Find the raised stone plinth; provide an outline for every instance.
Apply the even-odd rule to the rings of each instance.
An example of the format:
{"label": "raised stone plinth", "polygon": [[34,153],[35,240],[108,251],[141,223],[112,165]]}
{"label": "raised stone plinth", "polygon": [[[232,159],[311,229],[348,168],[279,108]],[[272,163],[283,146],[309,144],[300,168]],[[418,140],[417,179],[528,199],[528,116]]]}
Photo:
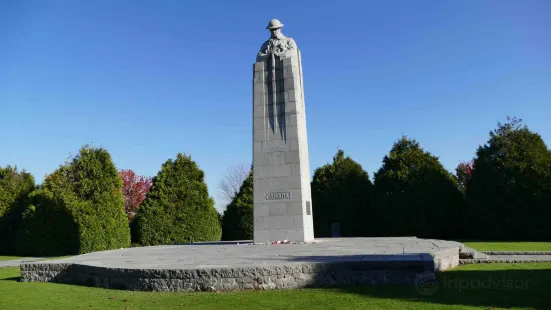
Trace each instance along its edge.
{"label": "raised stone plinth", "polygon": [[313,243],[271,245],[267,244],[212,243],[166,246],[144,247],[98,252],[62,259],[21,264],[21,282],[52,282],[131,290],[160,291],[224,291],[254,289],[273,289],[321,287],[340,285],[413,284],[416,277],[455,267],[459,264],[459,252],[462,244],[450,241],[409,238],[362,238],[318,239]]}

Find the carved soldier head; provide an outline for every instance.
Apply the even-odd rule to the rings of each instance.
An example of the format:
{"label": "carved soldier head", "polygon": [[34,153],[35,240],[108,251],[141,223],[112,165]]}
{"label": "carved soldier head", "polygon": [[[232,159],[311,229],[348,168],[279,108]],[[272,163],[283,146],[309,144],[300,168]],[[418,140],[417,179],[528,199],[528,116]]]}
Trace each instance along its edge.
{"label": "carved soldier head", "polygon": [[281,33],[281,28],[284,26],[279,20],[275,19],[271,19],[266,29],[270,30],[272,38],[277,38]]}

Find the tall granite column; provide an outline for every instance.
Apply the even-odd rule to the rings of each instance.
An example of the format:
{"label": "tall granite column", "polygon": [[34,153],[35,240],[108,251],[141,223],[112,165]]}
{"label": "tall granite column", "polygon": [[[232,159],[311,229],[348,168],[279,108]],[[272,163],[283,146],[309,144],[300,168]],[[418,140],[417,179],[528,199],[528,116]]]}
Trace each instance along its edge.
{"label": "tall granite column", "polygon": [[272,20],[267,28],[272,32],[271,38],[262,45],[253,68],[253,118],[253,162],[254,222],[254,242],[259,243],[288,240],[299,242],[314,240],[307,137],[301,59],[301,55],[293,39],[285,37],[280,31],[283,26],[278,20]]}

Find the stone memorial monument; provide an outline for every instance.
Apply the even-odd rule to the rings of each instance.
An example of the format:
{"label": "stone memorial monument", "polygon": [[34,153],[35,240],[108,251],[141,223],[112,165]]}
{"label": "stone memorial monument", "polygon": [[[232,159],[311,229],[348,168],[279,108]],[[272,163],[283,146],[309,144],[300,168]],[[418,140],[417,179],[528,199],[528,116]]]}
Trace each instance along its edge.
{"label": "stone memorial monument", "polygon": [[[333,238],[318,239],[319,243],[310,244],[314,239],[306,124],[301,59],[301,55],[294,40],[281,34],[282,23],[274,19],[268,25],[271,35],[258,52],[253,69],[253,143],[254,241],[258,245],[250,246],[250,242],[201,242],[182,245],[163,245],[94,252],[56,260],[20,263],[21,282],[52,282],[137,291],[208,291],[257,290],[341,286],[345,285],[412,284],[424,295],[433,294],[436,272],[454,268],[461,263],[491,262],[492,258],[456,242],[412,237],[370,238],[340,238],[340,222],[331,223]],[[286,240],[299,243],[294,245],[274,246],[269,243]],[[325,259],[318,259],[322,253]]]}
{"label": "stone memorial monument", "polygon": [[281,31],[283,25],[278,19],[272,19],[266,28],[271,32],[271,38],[263,43],[257,55],[253,68],[253,141],[254,243],[262,243],[287,240],[291,242],[305,242],[314,240],[307,137],[301,60],[301,54],[294,40],[283,35]]}

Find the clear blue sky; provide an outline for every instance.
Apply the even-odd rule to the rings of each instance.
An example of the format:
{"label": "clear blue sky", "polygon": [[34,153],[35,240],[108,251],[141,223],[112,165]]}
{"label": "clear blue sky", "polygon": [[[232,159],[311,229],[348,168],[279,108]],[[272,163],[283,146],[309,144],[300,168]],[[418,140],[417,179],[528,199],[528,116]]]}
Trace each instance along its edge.
{"label": "clear blue sky", "polygon": [[339,147],[364,166],[371,176],[381,165],[381,160],[401,134],[416,138],[425,149],[438,156],[451,172],[460,161],[472,158],[477,147],[487,140],[489,131],[508,115],[520,117],[551,146],[551,1],[538,0],[384,1],[168,1],[126,1],[13,0],[0,2],[0,165],[16,165],[31,172],[39,182],[85,144],[91,143],[109,150],[118,168],[130,168],[141,174],[154,176],[163,162],[180,152],[190,154],[205,172],[210,194],[216,198],[218,183],[228,167],[251,162],[252,157],[252,67],[258,48],[269,35],[265,27],[270,18],[279,18],[284,24],[283,33],[294,38],[302,51],[311,171],[330,161]]}

